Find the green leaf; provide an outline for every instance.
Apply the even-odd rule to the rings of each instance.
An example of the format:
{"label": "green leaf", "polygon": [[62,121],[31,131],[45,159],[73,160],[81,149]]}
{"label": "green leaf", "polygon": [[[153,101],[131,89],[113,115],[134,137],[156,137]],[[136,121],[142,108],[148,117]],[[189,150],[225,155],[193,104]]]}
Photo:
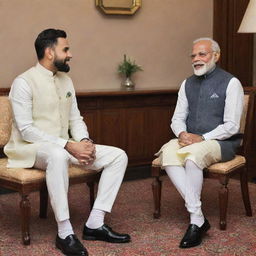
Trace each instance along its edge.
{"label": "green leaf", "polygon": [[118,70],[117,68],[118,73],[122,73],[123,74],[127,77],[129,77],[134,73],[138,71],[143,71],[142,67],[136,64],[135,61],[131,61],[130,59],[126,57],[126,54],[124,54],[124,58],[123,62],[118,65]]}

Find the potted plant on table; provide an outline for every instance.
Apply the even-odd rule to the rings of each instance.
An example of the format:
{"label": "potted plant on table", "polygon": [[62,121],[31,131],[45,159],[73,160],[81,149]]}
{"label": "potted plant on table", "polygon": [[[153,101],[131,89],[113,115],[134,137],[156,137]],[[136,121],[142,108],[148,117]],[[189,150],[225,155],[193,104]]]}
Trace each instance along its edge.
{"label": "potted plant on table", "polygon": [[135,63],[135,61],[132,61],[124,55],[124,59],[123,62],[118,65],[118,73],[120,73],[124,75],[125,76],[125,80],[121,84],[127,88],[132,88],[136,85],[135,84],[131,79],[131,75],[136,72],[138,71],[142,71],[144,70],[140,66]]}

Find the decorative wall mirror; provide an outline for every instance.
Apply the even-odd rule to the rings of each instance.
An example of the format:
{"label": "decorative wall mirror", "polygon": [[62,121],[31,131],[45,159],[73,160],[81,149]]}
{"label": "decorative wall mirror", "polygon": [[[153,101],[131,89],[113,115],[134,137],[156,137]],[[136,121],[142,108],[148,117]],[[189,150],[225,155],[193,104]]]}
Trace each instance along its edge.
{"label": "decorative wall mirror", "polygon": [[95,0],[96,2],[96,6],[100,9],[106,14],[113,14],[130,15],[134,14],[140,7],[141,5],[141,0]]}

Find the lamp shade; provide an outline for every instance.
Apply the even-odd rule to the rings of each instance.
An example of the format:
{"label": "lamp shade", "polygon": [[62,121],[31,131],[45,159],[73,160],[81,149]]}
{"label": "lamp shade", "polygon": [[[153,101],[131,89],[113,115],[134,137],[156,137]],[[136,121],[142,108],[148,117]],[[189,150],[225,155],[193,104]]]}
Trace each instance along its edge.
{"label": "lamp shade", "polygon": [[256,33],[256,0],[250,0],[249,4],[248,5],[244,16],[238,31],[238,33]]}

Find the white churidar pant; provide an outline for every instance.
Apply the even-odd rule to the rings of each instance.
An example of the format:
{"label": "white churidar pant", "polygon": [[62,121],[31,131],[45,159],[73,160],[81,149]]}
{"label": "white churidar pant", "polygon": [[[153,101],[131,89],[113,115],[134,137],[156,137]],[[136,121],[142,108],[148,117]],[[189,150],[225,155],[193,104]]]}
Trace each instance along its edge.
{"label": "white churidar pant", "polygon": [[180,146],[177,139],[173,139],[164,145],[156,155],[160,157],[163,169],[165,169],[168,175],[172,182],[183,198],[185,202],[185,206],[190,214],[191,223],[195,224],[199,226],[203,224],[204,218],[201,208],[201,193],[203,182],[203,174],[202,169],[212,164],[221,160],[221,151],[219,143],[215,140],[204,141],[187,146],[183,147]]}
{"label": "white churidar pant", "polygon": [[70,218],[69,214],[68,199],[68,189],[69,185],[68,170],[69,164],[78,164],[83,168],[95,170],[104,167],[99,183],[97,195],[93,208],[102,210],[107,212],[111,212],[112,207],[123,179],[128,161],[126,153],[122,150],[116,147],[101,145],[95,145],[96,149],[96,158],[93,164],[84,166],[79,164],[78,160],[68,153],[65,149],[58,145],[50,143],[43,143],[39,148],[37,152],[36,161],[34,167],[39,169],[46,170],[46,182],[51,204],[55,215],[56,221],[62,221]]}

